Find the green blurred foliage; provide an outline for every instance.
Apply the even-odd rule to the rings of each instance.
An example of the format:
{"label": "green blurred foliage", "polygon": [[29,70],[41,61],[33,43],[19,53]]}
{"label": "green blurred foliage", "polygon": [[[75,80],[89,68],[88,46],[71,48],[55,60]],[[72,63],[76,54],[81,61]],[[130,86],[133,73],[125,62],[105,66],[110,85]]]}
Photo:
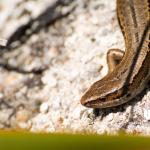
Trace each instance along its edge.
{"label": "green blurred foliage", "polygon": [[129,136],[125,135],[113,136],[109,136],[103,135],[105,136],[95,135],[83,135],[75,134],[77,135],[69,134],[39,134],[27,133],[7,132],[1,132],[0,135],[0,150],[51,150],[79,150],[83,149],[88,150],[99,150],[97,149],[108,150],[150,150],[150,138],[148,137]]}

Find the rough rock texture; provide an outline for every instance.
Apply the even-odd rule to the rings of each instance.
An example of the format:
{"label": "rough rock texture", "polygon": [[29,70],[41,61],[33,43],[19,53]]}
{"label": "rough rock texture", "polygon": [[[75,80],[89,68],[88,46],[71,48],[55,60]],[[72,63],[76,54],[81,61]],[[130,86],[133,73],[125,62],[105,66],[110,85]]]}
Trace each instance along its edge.
{"label": "rough rock texture", "polygon": [[[100,110],[97,117],[93,114],[93,109],[86,108],[81,105],[79,100],[82,95],[93,82],[98,80],[107,74],[106,53],[109,48],[117,48],[124,49],[124,40],[120,29],[118,23],[116,15],[116,1],[105,0],[77,0],[75,3],[77,4],[77,8],[67,17],[56,22],[56,23],[45,30],[41,30],[38,34],[33,35],[26,43],[14,51],[6,53],[3,58],[9,63],[26,69],[47,65],[48,69],[41,75],[34,75],[32,74],[26,75],[10,71],[0,68],[0,128],[23,129],[35,132],[69,132],[96,133],[101,134],[105,133],[114,134],[121,130],[130,133],[138,133],[148,135],[150,135],[150,92],[145,93],[144,97],[119,107],[111,109]],[[53,3],[53,1],[45,0],[15,0],[11,1],[7,0],[0,1],[1,18],[0,16],[0,30],[1,38],[7,39],[10,34],[12,34],[15,29],[28,20],[31,16],[34,17],[38,15],[45,8]]]}

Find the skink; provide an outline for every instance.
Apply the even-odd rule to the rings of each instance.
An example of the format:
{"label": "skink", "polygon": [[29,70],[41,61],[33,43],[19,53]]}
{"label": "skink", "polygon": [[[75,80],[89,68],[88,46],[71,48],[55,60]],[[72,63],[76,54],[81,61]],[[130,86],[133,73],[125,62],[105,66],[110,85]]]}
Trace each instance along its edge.
{"label": "skink", "polygon": [[127,102],[131,100],[145,89],[146,86],[150,80],[150,0],[117,0],[117,14],[120,26],[125,39],[125,53],[117,49],[113,49],[109,50],[107,55],[107,59],[109,70],[108,74],[102,79],[94,83],[84,94],[81,99],[81,104],[87,107],[96,108],[104,108],[117,106]]}

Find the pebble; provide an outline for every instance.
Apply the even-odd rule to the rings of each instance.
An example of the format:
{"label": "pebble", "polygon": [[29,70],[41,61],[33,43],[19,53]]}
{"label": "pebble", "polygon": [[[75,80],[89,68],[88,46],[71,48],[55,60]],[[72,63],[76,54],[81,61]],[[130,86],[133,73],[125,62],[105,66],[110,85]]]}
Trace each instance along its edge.
{"label": "pebble", "polygon": [[16,114],[16,120],[19,122],[27,122],[29,119],[31,115],[31,112],[25,109],[21,109],[23,110],[19,110]]}
{"label": "pebble", "polygon": [[41,104],[40,109],[41,114],[42,113],[46,113],[48,111],[49,107],[48,103],[46,102],[45,102]]}
{"label": "pebble", "polygon": [[150,110],[146,109],[144,109],[144,118],[148,121],[150,121]]}

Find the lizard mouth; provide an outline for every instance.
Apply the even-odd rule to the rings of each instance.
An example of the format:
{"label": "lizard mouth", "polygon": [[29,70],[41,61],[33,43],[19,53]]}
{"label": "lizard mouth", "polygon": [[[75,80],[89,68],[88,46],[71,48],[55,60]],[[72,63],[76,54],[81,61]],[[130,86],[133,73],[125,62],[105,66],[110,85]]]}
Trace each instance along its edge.
{"label": "lizard mouth", "polygon": [[106,104],[107,102],[106,103],[107,99],[105,98],[100,98],[90,101],[87,102],[83,104],[84,106],[88,107],[92,108],[90,107],[95,108],[103,108],[105,102]]}
{"label": "lizard mouth", "polygon": [[105,97],[95,99],[91,99],[83,104],[85,106],[91,108],[105,108],[114,107],[122,104],[127,102],[128,101],[132,98],[132,94],[130,93],[124,94],[121,92],[118,91],[114,94],[110,94]]}
{"label": "lizard mouth", "polygon": [[112,103],[112,101],[107,101],[107,99],[105,98],[100,98],[102,99],[98,99],[91,101],[93,102],[88,102],[83,105],[90,108],[102,108],[100,109],[113,107],[120,105],[120,101],[121,102],[119,98],[118,99],[114,99]]}
{"label": "lizard mouth", "polygon": [[125,93],[121,90],[119,90],[113,93],[104,95],[101,98],[100,96],[96,98],[97,97],[92,97],[87,100],[88,101],[83,101],[82,104],[83,105],[90,108],[102,108],[113,107],[119,105],[121,104],[119,103],[123,103],[123,99],[126,97],[127,99],[127,97],[129,98],[131,96],[129,92],[128,95],[125,91]]}

